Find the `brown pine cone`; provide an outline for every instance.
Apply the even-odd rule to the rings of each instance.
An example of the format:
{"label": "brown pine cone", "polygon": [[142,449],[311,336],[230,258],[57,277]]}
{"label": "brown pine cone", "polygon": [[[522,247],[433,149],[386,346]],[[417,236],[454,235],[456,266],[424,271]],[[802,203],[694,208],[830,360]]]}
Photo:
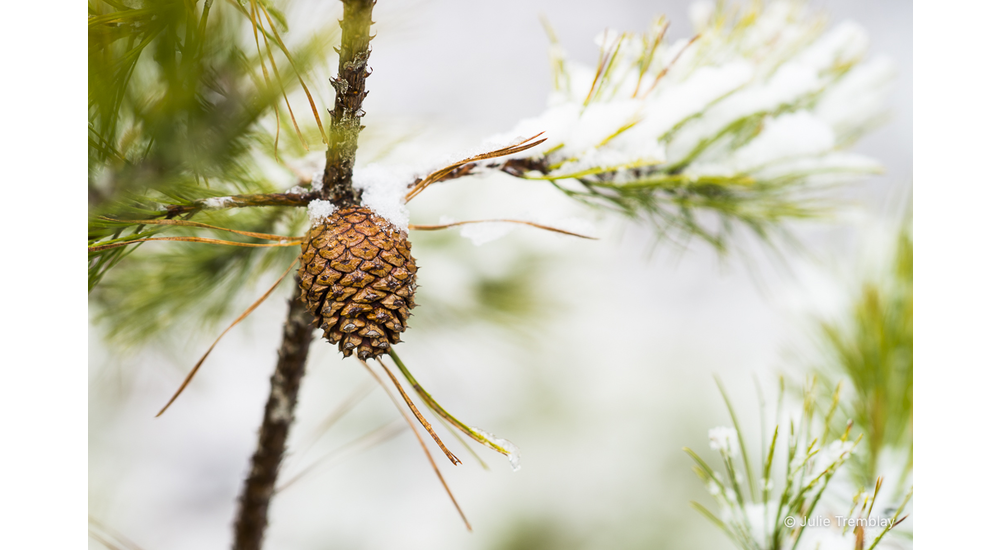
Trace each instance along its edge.
{"label": "brown pine cone", "polygon": [[317,325],[324,330],[324,336],[348,358],[355,350],[361,359],[382,356],[392,344],[398,343],[400,333],[405,330],[410,311],[415,305],[413,298],[417,267],[410,253],[411,246],[406,235],[367,207],[349,206],[338,210],[325,219],[314,224],[303,242],[299,273],[302,300],[316,316]]}

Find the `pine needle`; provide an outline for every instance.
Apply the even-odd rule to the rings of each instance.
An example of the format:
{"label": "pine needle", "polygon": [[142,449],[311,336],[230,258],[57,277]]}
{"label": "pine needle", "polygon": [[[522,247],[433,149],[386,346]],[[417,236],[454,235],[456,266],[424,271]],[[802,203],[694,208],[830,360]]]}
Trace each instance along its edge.
{"label": "pine needle", "polygon": [[438,419],[455,440],[459,442],[465,450],[469,452],[478,462],[483,469],[488,471],[490,469],[488,465],[475,451],[457,431],[451,426],[449,421],[438,413],[435,409],[431,409],[432,412]]}
{"label": "pine needle", "polygon": [[424,401],[425,405],[445,420],[474,440],[510,458],[511,451],[502,447],[495,442],[485,437],[480,433],[462,422],[452,415],[440,405],[436,401],[416,380],[396,353],[394,349],[390,348],[388,353],[398,368],[420,397]]}
{"label": "pine needle", "polygon": [[[688,42],[667,65],[657,75],[649,89],[644,93],[641,99],[645,99],[652,90],[655,89],[660,80],[666,75],[680,57],[694,42],[700,38],[700,34],[691,38]],[[638,91],[638,85],[636,90]]]}
{"label": "pine needle", "polygon": [[310,474],[316,471],[319,466],[347,456],[352,452],[359,453],[367,450],[394,437],[403,431],[405,427],[398,424],[398,419],[377,428],[325,455],[303,469],[282,485],[275,489],[275,493],[281,492]]}
{"label": "pine needle", "polygon": [[92,516],[88,516],[89,523],[117,542],[114,544],[102,537],[92,528],[88,529],[90,535],[97,540],[109,548],[116,550],[120,549],[133,550],[143,550],[140,546],[132,541],[116,530],[109,527],[96,520]]}
{"label": "pine needle", "polygon": [[442,474],[436,465],[430,452],[420,435],[419,431],[404,410],[393,397],[391,392],[382,380],[367,363],[359,358],[358,360],[386,392],[390,399],[400,412],[410,427],[413,432],[438,478],[469,531],[472,532],[472,527],[451,491]]}
{"label": "pine needle", "polygon": [[452,227],[477,223],[510,223],[521,224],[553,232],[591,240],[597,240],[597,238],[584,235],[528,221],[507,219],[490,219],[486,220],[473,220],[454,222],[446,224],[432,225],[409,225],[409,229],[429,231],[443,230]]}
{"label": "pine needle", "polygon": [[88,247],[88,252],[96,252],[108,249],[120,247],[142,242],[157,241],[171,241],[194,242],[245,247],[277,247],[300,246],[300,242],[274,243],[244,243],[214,239],[194,237],[153,237],[126,241],[102,245],[97,245]]}
{"label": "pine needle", "polygon": [[307,439],[307,441],[297,453],[303,455],[330,429],[344,416],[365,398],[375,386],[369,382],[363,383],[346,399],[335,408],[331,412],[312,433]]}
{"label": "pine needle", "polygon": [[157,418],[162,415],[179,396],[188,385],[219,341],[234,327],[241,322],[255,310],[262,302],[266,300],[273,291],[298,262],[298,258],[296,258],[274,284],[230,325],[219,336],[213,343],[185,378],[181,385],[168,402],[156,415]]}
{"label": "pine needle", "polygon": [[547,140],[547,137],[537,141],[533,141],[545,132],[541,132],[516,144],[508,146],[485,153],[474,156],[452,164],[433,173],[427,176],[415,185],[406,195],[405,202],[409,202],[430,185],[442,179],[453,170],[470,163],[479,161],[508,155],[523,151],[536,146]]}
{"label": "pine needle", "polygon": [[593,81],[586,97],[583,102],[584,107],[589,103],[596,90],[600,77],[604,70],[609,58],[606,54],[604,47],[603,40],[606,40],[609,31],[606,28],[605,33],[605,38],[603,39],[599,56],[599,63]]}
{"label": "pine needle", "polygon": [[648,55],[644,56],[643,61],[632,97],[633,98],[637,97],[643,79],[655,53],[655,51],[662,41],[670,25],[670,21],[664,21],[662,17],[656,22],[663,21],[662,29],[657,35],[648,51]]}
{"label": "pine needle", "polygon": [[414,415],[453,464],[457,465],[462,463],[444,444],[437,435],[428,421],[424,418],[395,377],[381,359],[377,358],[376,359],[388,375],[396,387],[398,391]]}
{"label": "pine needle", "polygon": [[297,78],[309,102],[322,138],[324,144],[327,144],[327,139],[323,125],[319,113],[312,96],[293,60],[291,55],[283,43],[277,29],[272,20],[266,8],[263,12],[271,28],[276,41],[279,47],[285,55]]}
{"label": "pine needle", "polygon": [[[265,84],[269,89],[271,86],[268,71],[260,48],[260,44],[258,36],[258,25],[256,17],[257,5],[256,0],[250,0],[251,7],[249,15],[253,29],[254,36],[258,57],[259,58]],[[278,147],[280,131],[280,117],[278,109],[277,102],[274,102],[273,107],[276,118],[276,130],[274,146],[274,157],[278,160]],[[267,45],[267,35],[264,36],[265,46]],[[279,80],[279,75],[275,74],[275,78]]]}
{"label": "pine needle", "polygon": [[116,219],[100,215],[99,219],[112,222],[118,222],[127,224],[144,225],[167,225],[203,228],[233,233],[265,240],[293,242],[301,242],[304,237],[292,237],[270,234],[243,231],[220,227],[202,223],[185,220],[171,219],[131,220],[124,220]]}
{"label": "pine needle", "polygon": [[113,542],[106,539],[98,534],[92,529],[88,529],[88,533],[90,537],[110,550],[126,550],[125,548]]}
{"label": "pine needle", "polygon": [[[271,64],[275,78],[284,99],[290,117],[298,137],[305,150],[309,150],[308,144],[299,128],[292,109],[283,83],[273,56],[268,35],[263,31],[262,24],[259,23],[260,19],[260,15],[258,12],[255,25],[260,24],[264,39],[265,49]],[[278,159],[277,150],[277,136],[276,134],[275,153],[275,158]],[[259,4],[252,4],[252,7],[259,10]],[[266,14],[267,9],[261,10]]]}

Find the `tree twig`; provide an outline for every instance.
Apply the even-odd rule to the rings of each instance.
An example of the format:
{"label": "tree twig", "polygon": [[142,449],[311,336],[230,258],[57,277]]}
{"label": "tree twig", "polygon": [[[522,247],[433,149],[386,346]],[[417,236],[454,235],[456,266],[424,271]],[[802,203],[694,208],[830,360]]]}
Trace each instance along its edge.
{"label": "tree twig", "polygon": [[265,407],[264,416],[259,432],[258,446],[252,458],[250,471],[245,481],[234,527],[235,533],[234,550],[259,550],[262,545],[269,505],[275,489],[275,484],[285,449],[290,426],[293,420],[299,387],[304,370],[310,344],[313,338],[313,315],[298,298],[299,289],[296,283],[285,323],[283,340],[278,352],[278,362],[271,380],[271,392]]}
{"label": "tree twig", "polygon": [[430,174],[412,186],[405,196],[405,202],[409,202],[430,185],[436,182],[442,181],[452,174],[456,177],[460,175],[466,175],[470,172],[455,172],[463,167],[475,162],[496,158],[523,151],[543,143],[548,138],[537,139],[543,134],[540,133],[514,144],[476,155],[454,163]]}
{"label": "tree twig", "polygon": [[[465,164],[458,167],[454,168],[447,173],[439,177],[435,182],[440,182],[459,178],[467,176],[473,173],[477,168],[481,167],[493,169],[501,171],[516,177],[523,177],[527,172],[534,171],[538,171],[544,174],[548,173],[550,169],[544,158],[540,159],[526,158],[516,158],[500,162],[488,163],[481,166],[475,163]],[[421,183],[426,178],[417,178],[408,185],[408,189],[412,189]]]}
{"label": "tree twig", "polygon": [[165,205],[165,217],[169,219],[207,209],[211,210],[246,207],[279,206],[307,206],[311,200],[319,199],[319,193],[315,192],[307,193],[281,193],[236,195],[211,199],[203,199],[187,205]]}
{"label": "tree twig", "polygon": [[[313,200],[321,198],[322,192],[311,191],[304,193],[286,192],[282,193],[235,195],[210,199],[203,199],[187,205],[164,204],[165,218],[170,219],[204,210],[217,210],[233,208],[274,206],[297,207],[305,207]],[[548,174],[549,168],[543,159],[518,158],[496,163],[488,167],[496,169],[517,177],[523,177],[528,171],[538,171]],[[476,165],[464,164],[439,177],[436,181],[444,181],[471,175]],[[347,192],[331,194],[328,199],[334,202],[342,202],[346,200],[354,200],[354,191],[350,187],[350,177],[348,177]],[[425,178],[421,178],[413,181],[408,187],[413,188]],[[329,169],[328,167],[324,173],[324,186]],[[353,171],[353,161],[350,169]],[[354,144],[356,150],[356,138]]]}
{"label": "tree twig", "polygon": [[343,0],[344,14],[341,24],[341,45],[339,56],[338,76],[329,80],[336,91],[335,108],[330,111],[331,117],[330,137],[326,157],[326,166],[323,176],[322,198],[328,200],[339,197],[342,203],[359,204],[359,196],[351,186],[359,132],[364,128],[360,123],[364,113],[361,107],[366,94],[365,81],[370,72],[368,66],[371,18],[375,0]]}

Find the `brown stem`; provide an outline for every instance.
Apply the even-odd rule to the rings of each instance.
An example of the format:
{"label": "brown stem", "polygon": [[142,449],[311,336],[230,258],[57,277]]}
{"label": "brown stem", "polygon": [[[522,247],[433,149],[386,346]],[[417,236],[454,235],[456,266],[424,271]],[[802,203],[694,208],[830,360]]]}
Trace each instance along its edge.
{"label": "brown stem", "polygon": [[359,204],[359,196],[351,186],[358,136],[363,127],[360,120],[364,113],[361,107],[366,94],[365,81],[370,72],[368,66],[371,18],[375,0],[343,0],[344,14],[341,24],[341,43],[338,76],[330,79],[336,91],[335,108],[330,111],[331,117],[330,137],[323,180],[322,198],[329,200],[335,197],[346,203]]}
{"label": "brown stem", "polygon": [[282,193],[235,195],[215,200],[206,199],[187,205],[166,205],[166,218],[171,219],[182,215],[196,212],[206,209],[222,209],[248,207],[277,206],[291,206],[296,207],[308,205],[310,201],[319,198],[319,194],[315,192],[307,193]]}
{"label": "brown stem", "polygon": [[[544,158],[540,159],[524,158],[516,158],[501,162],[499,161],[485,166],[501,171],[516,177],[521,177],[530,171],[538,171],[544,174],[549,173],[550,169]],[[464,177],[469,175],[477,168],[476,164],[465,164],[453,169],[446,174],[437,179],[438,182]],[[417,178],[407,186],[411,189],[417,186],[424,178]]]}
{"label": "brown stem", "polygon": [[290,427],[293,420],[299,387],[313,335],[313,315],[298,298],[299,286],[296,277],[296,287],[289,305],[282,344],[278,351],[278,362],[271,380],[271,392],[265,407],[264,416],[259,432],[258,446],[251,460],[251,469],[245,481],[235,524],[234,550],[259,550],[262,545],[269,505],[272,498]]}
{"label": "brown stem", "polygon": [[[234,549],[239,550],[259,550],[262,544],[270,501],[275,491],[275,485],[296,403],[298,390],[313,334],[314,315],[294,295],[290,302],[277,366],[271,381],[271,393],[266,405],[257,448],[251,461],[251,470],[245,481],[235,525]],[[375,0],[343,0],[344,10],[338,77],[330,80],[337,92],[335,107],[331,112],[330,139],[320,198],[342,203],[358,204],[360,198],[351,186],[358,135],[363,127],[360,123],[368,68],[371,16]],[[286,196],[261,196],[262,202],[277,200],[295,201],[294,207],[307,204],[306,195]],[[228,201],[203,202],[197,209],[208,207],[230,207],[233,197]]]}
{"label": "brown stem", "polygon": [[[206,199],[187,205],[164,205],[166,218],[170,219],[208,209],[221,209],[270,206],[305,207],[313,200],[321,198],[321,192],[308,192],[306,193],[282,193],[235,195],[214,201]],[[544,160],[521,158],[496,163],[490,166],[519,178],[533,169],[547,174],[549,169]],[[327,200],[335,202],[354,202],[358,198],[350,185],[353,163],[352,159],[348,172],[346,188],[341,186],[339,191],[327,196]],[[443,181],[468,176],[476,166],[467,164],[454,169],[436,181]],[[415,187],[423,178],[414,180],[408,187]],[[329,166],[324,173],[324,186],[330,169]],[[356,151],[356,138],[353,146]],[[328,159],[332,156],[328,150]]]}

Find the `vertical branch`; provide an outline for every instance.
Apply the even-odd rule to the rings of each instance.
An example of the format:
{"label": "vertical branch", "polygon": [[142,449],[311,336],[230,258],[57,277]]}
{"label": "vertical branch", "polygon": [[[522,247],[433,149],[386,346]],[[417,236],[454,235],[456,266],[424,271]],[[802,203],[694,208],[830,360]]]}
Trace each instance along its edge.
{"label": "vertical branch", "polygon": [[359,198],[351,186],[358,136],[363,127],[360,120],[364,113],[361,107],[366,94],[365,81],[370,72],[368,66],[371,18],[375,0],[343,0],[344,14],[341,23],[341,47],[339,51],[338,76],[329,80],[336,91],[335,107],[331,112],[330,137],[323,180],[322,197],[327,200],[333,199],[354,204],[359,203]]}
{"label": "vertical branch", "polygon": [[[271,379],[271,393],[265,408],[264,417],[259,434],[258,447],[251,460],[251,470],[245,481],[235,525],[234,549],[239,550],[259,550],[262,545],[269,505],[275,490],[275,485],[296,403],[298,391],[312,337],[314,316],[297,297],[298,285],[290,303],[276,370]],[[375,0],[343,0],[344,10],[338,76],[330,79],[336,93],[335,108],[330,112],[332,120],[321,198],[356,205],[360,199],[351,186],[358,136],[363,127],[359,120],[365,114],[361,108],[365,95],[365,81],[369,74],[368,65],[371,17]]]}
{"label": "vertical branch", "polygon": [[262,545],[270,501],[273,494],[297,400],[297,396],[313,334],[313,315],[298,298],[299,289],[296,283],[285,323],[283,340],[278,352],[278,362],[271,380],[271,392],[265,408],[263,420],[259,432],[258,446],[251,460],[251,469],[245,481],[235,524],[235,539],[233,547],[237,550],[259,550]]}

